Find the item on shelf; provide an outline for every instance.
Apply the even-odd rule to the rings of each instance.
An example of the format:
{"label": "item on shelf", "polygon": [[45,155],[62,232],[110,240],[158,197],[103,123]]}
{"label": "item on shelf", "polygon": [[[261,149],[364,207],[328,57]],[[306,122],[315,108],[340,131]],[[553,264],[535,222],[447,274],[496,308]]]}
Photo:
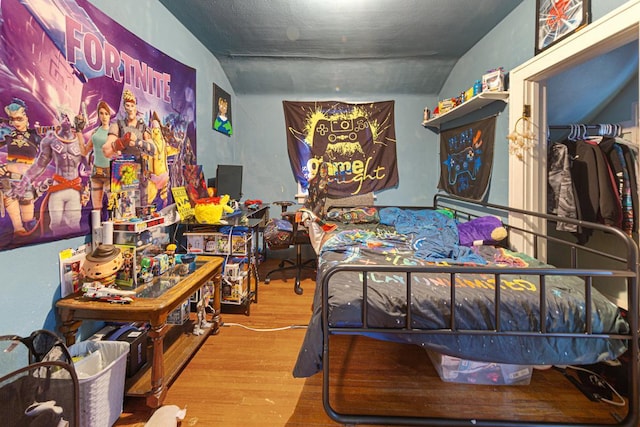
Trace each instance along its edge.
{"label": "item on shelf", "polygon": [[482,83],[481,80],[476,80],[473,87],[473,96],[477,96],[480,93],[484,91],[484,88]]}
{"label": "item on shelf", "polygon": [[497,92],[504,90],[504,72],[502,67],[492,70],[490,70],[482,76],[482,91]]}
{"label": "item on shelf", "polygon": [[423,123],[426,123],[431,117],[431,112],[429,108],[427,107],[425,107],[423,111]]}
{"label": "item on shelf", "polygon": [[162,225],[165,221],[163,216],[158,216],[147,219],[143,219],[136,217],[128,219],[130,220],[118,221],[113,222],[113,231],[121,231],[136,232],[140,231],[156,226]]}
{"label": "item on shelf", "polygon": [[473,86],[472,86],[464,92],[464,96],[465,102],[468,101],[476,95],[475,85]]}
{"label": "item on shelf", "polygon": [[136,216],[143,219],[152,219],[153,217],[157,217],[157,210],[156,205],[152,204],[148,205],[136,207]]}
{"label": "item on shelf", "polygon": [[444,114],[456,106],[452,100],[453,99],[444,99],[446,100],[439,101],[438,108],[439,114]]}
{"label": "item on shelf", "polygon": [[152,269],[153,274],[158,276],[164,274],[169,269],[170,265],[169,258],[167,254],[160,254],[153,257],[154,261]]}
{"label": "item on shelf", "polygon": [[237,275],[233,276],[224,274],[222,277],[222,288],[221,303],[241,305],[248,294],[248,282],[247,271],[239,271]]}

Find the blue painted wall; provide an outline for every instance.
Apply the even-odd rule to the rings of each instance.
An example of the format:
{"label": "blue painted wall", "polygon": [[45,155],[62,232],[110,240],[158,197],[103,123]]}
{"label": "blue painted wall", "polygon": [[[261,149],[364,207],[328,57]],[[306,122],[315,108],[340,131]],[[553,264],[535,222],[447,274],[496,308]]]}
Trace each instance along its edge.
{"label": "blue painted wall", "polygon": [[[378,204],[429,204],[436,189],[439,171],[438,158],[438,135],[421,127],[423,107],[435,105],[438,98],[455,96],[488,69],[501,66],[508,70],[533,56],[535,7],[533,1],[524,2],[459,61],[440,93],[426,96],[371,94],[365,99],[344,93],[329,92],[321,94],[284,93],[279,96],[236,96],[216,59],[155,0],[138,0],[134,2],[117,2],[106,0],[90,0],[99,8],[143,39],[174,58],[197,69],[197,135],[199,163],[203,164],[206,177],[214,176],[217,163],[245,165],[244,190],[245,198],[259,198],[267,202],[292,198],[296,191],[286,152],[286,148],[282,100],[324,100],[333,99],[352,102],[395,100],[398,165],[400,176],[400,187],[378,194]],[[59,297],[58,252],[65,248],[76,247],[86,241],[83,237],[2,252],[0,256],[0,274],[2,278],[3,296],[0,300],[0,334],[28,335],[33,330],[42,328],[55,329],[57,325],[53,304]],[[506,201],[508,178],[506,171],[507,155],[506,136],[508,106],[499,116],[490,199],[498,203]],[[212,86],[214,82],[231,94],[235,135],[230,138],[211,130],[212,102]],[[623,1],[592,0],[594,20],[620,5]]]}

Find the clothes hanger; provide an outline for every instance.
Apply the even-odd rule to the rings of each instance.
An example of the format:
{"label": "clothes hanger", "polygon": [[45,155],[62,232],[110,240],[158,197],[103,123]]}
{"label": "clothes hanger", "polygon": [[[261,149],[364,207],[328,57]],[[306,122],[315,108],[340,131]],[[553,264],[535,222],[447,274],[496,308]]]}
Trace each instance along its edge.
{"label": "clothes hanger", "polygon": [[575,141],[574,137],[575,131],[575,126],[574,124],[570,124],[570,131],[568,136],[567,137],[568,140],[573,142],[574,141]]}

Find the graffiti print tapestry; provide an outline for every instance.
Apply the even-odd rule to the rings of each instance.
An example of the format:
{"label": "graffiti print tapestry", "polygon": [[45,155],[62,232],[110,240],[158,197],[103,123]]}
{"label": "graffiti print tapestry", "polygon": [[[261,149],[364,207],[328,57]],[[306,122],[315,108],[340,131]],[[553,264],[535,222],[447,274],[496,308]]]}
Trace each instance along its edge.
{"label": "graffiti print tapestry", "polygon": [[314,177],[321,162],[329,163],[329,195],[335,197],[363,194],[396,186],[398,182],[394,117],[394,101],[355,104],[334,101],[312,102],[301,102],[283,101],[287,138],[288,153],[295,179],[306,189],[310,179]]}
{"label": "graffiti print tapestry", "polygon": [[491,175],[495,134],[496,115],[491,117],[449,130],[441,131],[440,136],[440,163],[441,170],[438,188],[443,190],[450,194],[477,200],[483,199],[486,193]]}
{"label": "graffiti print tapestry", "polygon": [[0,0],[0,7],[0,149],[0,250],[90,234],[91,209],[102,210],[102,220],[107,218],[109,202],[115,199],[110,187],[111,160],[130,159],[139,165],[138,204],[155,205],[158,211],[172,203],[171,187],[184,185],[183,164],[196,164],[195,127],[195,70],[169,57],[146,43],[90,4],[87,0]]}

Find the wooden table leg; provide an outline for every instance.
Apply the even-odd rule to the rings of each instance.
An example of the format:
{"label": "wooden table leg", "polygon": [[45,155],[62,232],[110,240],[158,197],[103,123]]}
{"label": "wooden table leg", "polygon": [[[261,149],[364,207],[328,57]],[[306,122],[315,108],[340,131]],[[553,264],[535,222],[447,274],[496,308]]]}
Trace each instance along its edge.
{"label": "wooden table leg", "polygon": [[148,334],[152,341],[152,352],[151,381],[151,392],[146,401],[148,406],[152,408],[157,408],[161,406],[166,395],[167,389],[166,384],[164,384],[164,369],[163,346],[163,340],[168,328],[166,322],[159,325],[151,325]]}
{"label": "wooden table leg", "polygon": [[215,335],[220,332],[220,327],[222,323],[221,314],[221,276],[217,274],[214,279],[213,286],[213,300],[212,311],[213,309],[212,321],[211,334]]}
{"label": "wooden table leg", "polygon": [[75,344],[77,332],[82,322],[81,320],[75,320],[73,317],[74,311],[66,309],[59,310],[61,318],[61,326],[58,328],[65,338],[65,342],[67,347]]}

